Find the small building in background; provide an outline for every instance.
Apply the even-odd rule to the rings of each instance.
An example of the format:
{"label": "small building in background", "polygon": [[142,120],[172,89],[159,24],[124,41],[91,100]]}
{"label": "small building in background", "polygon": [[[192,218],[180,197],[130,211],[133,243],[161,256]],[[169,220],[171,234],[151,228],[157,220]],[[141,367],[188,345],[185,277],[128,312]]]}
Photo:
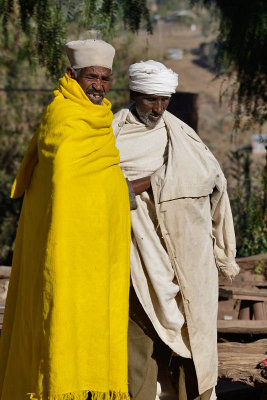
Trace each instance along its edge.
{"label": "small building in background", "polygon": [[258,155],[262,155],[266,154],[267,146],[267,134],[255,134],[251,136],[251,142],[252,154]]}
{"label": "small building in background", "polygon": [[198,128],[198,94],[194,93],[182,92],[175,92],[171,97],[167,110],[187,124],[197,132]]}
{"label": "small building in background", "polygon": [[171,59],[176,60],[181,60],[183,57],[183,50],[178,48],[171,48],[167,50],[167,53]]}

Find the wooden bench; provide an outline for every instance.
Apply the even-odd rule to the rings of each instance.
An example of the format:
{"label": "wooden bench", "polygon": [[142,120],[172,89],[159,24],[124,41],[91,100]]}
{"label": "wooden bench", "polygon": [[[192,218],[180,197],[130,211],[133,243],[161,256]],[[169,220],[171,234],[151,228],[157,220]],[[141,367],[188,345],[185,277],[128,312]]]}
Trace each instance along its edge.
{"label": "wooden bench", "polygon": [[219,287],[219,297],[227,299],[240,300],[240,308],[238,316],[238,319],[245,320],[249,320],[254,318],[256,320],[265,320],[267,319],[264,302],[267,301],[267,289],[265,289],[266,282],[258,282],[258,286],[254,286],[250,287],[248,286],[244,287],[240,286],[245,282],[240,281],[238,286],[236,283],[232,286],[223,286]]}
{"label": "wooden bench", "polygon": [[[225,333],[246,334],[262,335],[266,334],[267,336],[267,320],[242,320],[239,319],[235,320],[218,320],[217,323],[217,329],[218,333]],[[267,352],[267,347],[266,350]]]}

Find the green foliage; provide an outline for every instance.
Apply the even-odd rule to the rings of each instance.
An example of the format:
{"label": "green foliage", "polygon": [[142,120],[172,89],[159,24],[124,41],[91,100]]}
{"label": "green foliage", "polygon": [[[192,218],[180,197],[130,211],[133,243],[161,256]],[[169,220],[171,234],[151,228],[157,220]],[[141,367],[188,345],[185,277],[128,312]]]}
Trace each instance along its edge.
{"label": "green foliage", "polygon": [[54,78],[58,78],[62,72],[63,66],[66,62],[64,52],[63,45],[66,41],[66,34],[68,26],[73,22],[79,23],[79,29],[96,29],[102,32],[104,37],[110,36],[116,24],[122,21],[127,29],[136,32],[140,28],[142,20],[145,20],[146,28],[151,33],[150,15],[145,0],[82,0],[79,2],[71,0],[0,0],[0,21],[2,28],[2,32],[5,39],[5,44],[8,48],[10,37],[8,27],[18,20],[14,17],[19,17],[21,31],[27,39],[28,58],[31,63],[36,63],[36,60],[49,71],[50,75]]}
{"label": "green foliage", "polygon": [[0,230],[0,262],[10,266],[13,246],[21,204],[21,200],[10,200],[10,194],[11,186],[17,171],[21,159],[25,151],[26,145],[36,125],[36,118],[38,102],[34,104],[34,100],[32,95],[20,93],[16,95],[9,92],[7,94],[1,93],[0,100],[1,109],[0,120],[0,162],[1,166],[0,177],[0,213],[1,217]]}
{"label": "green foliage", "polygon": [[1,93],[0,100],[0,163],[1,167],[0,174],[0,213],[1,217],[0,224],[0,263],[3,265],[11,265],[11,260],[14,241],[21,205],[21,199],[15,200],[10,199],[11,186],[16,174],[21,160],[25,152],[28,143],[38,123],[45,104],[49,101],[47,94],[42,95],[29,93],[11,92],[6,93]]}
{"label": "green foliage", "polygon": [[20,200],[12,201],[10,198],[10,192],[11,186],[10,175],[14,176],[14,172],[17,168],[16,162],[18,155],[22,156],[23,147],[20,146],[20,138],[16,135],[10,139],[9,135],[4,135],[1,131],[0,140],[0,162],[2,166],[0,173],[0,212],[1,216],[0,235],[0,261],[5,263],[7,265],[11,265],[11,258],[14,240],[17,224],[18,217],[19,217],[21,202]]}
{"label": "green foliage", "polygon": [[[235,107],[236,126],[240,124],[240,116],[245,115],[250,121],[255,121],[262,125],[266,120],[267,116],[266,101],[267,94],[266,89],[267,85],[266,72],[266,57],[267,3],[263,0],[201,0],[198,2],[208,8],[219,20],[219,34],[217,38],[217,58],[219,59],[217,65],[221,66],[219,73],[235,79],[235,84],[231,86],[232,92],[232,103]],[[192,5],[197,2],[191,0]]]}
{"label": "green foliage", "polygon": [[263,259],[261,262],[260,260],[256,266],[255,266],[254,270],[256,277],[262,275],[260,274],[265,274],[265,278],[267,281],[267,272],[266,265],[265,265],[266,263]]}
{"label": "green foliage", "polygon": [[[11,186],[28,143],[37,125],[44,108],[49,100],[47,93],[37,93],[13,91],[4,92],[0,91],[0,163],[1,167],[0,176],[0,264],[11,265],[11,259],[13,246],[21,204],[21,200],[10,200],[10,194]],[[8,23],[8,42],[0,41],[0,50],[1,54],[0,63],[1,72],[0,77],[0,87],[13,87],[17,88],[30,87],[47,87],[51,86],[51,82],[46,78],[44,70],[40,68],[33,73],[32,66],[29,61],[29,53],[32,51],[28,45],[28,40],[26,35],[22,33],[20,29],[12,24]],[[16,16],[17,11],[13,10]]]}
{"label": "green foliage", "polygon": [[237,239],[237,251],[239,256],[248,256],[267,252],[267,229],[266,200],[265,191],[267,182],[266,167],[261,171],[257,178],[252,179],[251,166],[251,162],[249,153],[245,151],[236,151],[230,153],[229,157],[231,162],[231,166],[230,177],[232,181],[231,198],[231,202]]}

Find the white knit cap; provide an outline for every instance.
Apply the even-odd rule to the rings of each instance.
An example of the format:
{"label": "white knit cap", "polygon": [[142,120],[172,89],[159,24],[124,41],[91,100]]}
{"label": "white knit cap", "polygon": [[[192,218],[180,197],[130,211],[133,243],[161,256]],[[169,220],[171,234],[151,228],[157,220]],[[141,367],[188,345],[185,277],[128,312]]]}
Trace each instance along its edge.
{"label": "white knit cap", "polygon": [[113,58],[115,54],[115,50],[113,46],[104,41],[100,40],[92,39],[82,40],[68,42],[65,46],[66,52],[70,62],[71,66],[76,69],[92,66],[100,66],[112,69]]}
{"label": "white knit cap", "polygon": [[171,96],[172,93],[175,93],[176,88],[178,85],[178,74],[169,69],[161,63],[151,60],[143,62],[143,61],[133,64],[129,67],[129,86],[132,91],[134,91],[146,94],[152,94],[164,96]]}

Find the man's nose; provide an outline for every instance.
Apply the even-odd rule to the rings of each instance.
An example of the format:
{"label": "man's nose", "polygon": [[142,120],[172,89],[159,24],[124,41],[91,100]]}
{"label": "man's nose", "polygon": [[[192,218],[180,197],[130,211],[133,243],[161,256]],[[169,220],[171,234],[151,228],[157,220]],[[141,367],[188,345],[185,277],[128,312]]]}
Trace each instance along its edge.
{"label": "man's nose", "polygon": [[103,87],[102,80],[98,78],[96,79],[95,79],[92,85],[95,90],[103,90]]}
{"label": "man's nose", "polygon": [[163,113],[164,109],[164,107],[161,101],[160,100],[158,101],[154,104],[153,111],[160,115],[161,114]]}

